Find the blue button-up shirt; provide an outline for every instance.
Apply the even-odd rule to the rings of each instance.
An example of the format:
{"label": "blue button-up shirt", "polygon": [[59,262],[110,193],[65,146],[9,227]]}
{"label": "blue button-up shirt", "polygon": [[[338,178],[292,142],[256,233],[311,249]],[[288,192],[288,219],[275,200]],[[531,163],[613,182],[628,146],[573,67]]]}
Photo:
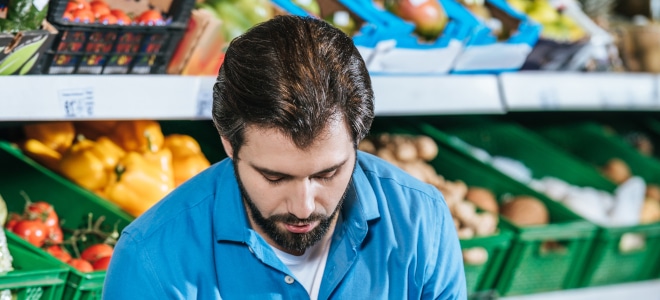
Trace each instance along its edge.
{"label": "blue button-up shirt", "polygon": [[[259,234],[250,228],[230,159],[225,159],[209,168],[181,186],[126,227],[115,249],[103,291],[103,299],[310,299],[303,285],[292,279],[293,275]],[[374,156],[359,151],[357,164],[342,212],[343,221],[335,229],[319,293],[319,299],[467,299],[461,250],[451,215],[439,191],[431,185],[421,183],[399,169]]]}

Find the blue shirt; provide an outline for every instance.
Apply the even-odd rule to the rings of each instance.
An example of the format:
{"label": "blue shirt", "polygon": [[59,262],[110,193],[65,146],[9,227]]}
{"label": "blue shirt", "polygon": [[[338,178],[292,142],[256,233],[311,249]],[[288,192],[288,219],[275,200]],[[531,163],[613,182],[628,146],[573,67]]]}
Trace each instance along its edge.
{"label": "blue shirt", "polygon": [[[231,161],[226,159],[214,165],[182,185],[126,227],[117,243],[103,289],[103,299],[310,299],[305,288],[295,280],[290,280],[293,276],[267,243],[249,226]],[[442,196],[436,188],[417,180],[395,167],[372,155],[358,152],[358,160],[342,211],[343,222],[334,231],[318,299],[467,299],[461,250],[452,218]]]}

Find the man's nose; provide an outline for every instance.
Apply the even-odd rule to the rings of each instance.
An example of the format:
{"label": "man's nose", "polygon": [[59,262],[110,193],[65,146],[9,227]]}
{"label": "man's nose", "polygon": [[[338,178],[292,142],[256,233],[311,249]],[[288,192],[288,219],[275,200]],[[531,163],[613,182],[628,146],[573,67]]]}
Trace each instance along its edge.
{"label": "man's nose", "polygon": [[301,219],[306,219],[314,212],[315,208],[315,200],[314,202],[315,195],[314,190],[313,181],[309,179],[304,179],[295,183],[295,190],[292,195],[289,199],[288,204],[288,211],[292,214]]}

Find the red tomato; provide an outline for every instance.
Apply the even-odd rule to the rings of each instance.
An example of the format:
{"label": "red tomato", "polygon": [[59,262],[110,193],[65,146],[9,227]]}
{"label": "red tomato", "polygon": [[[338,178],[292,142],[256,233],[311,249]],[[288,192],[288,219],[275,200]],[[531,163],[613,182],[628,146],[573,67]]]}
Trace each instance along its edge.
{"label": "red tomato", "polygon": [[107,244],[99,243],[90,246],[85,249],[81,254],[81,258],[88,261],[92,263],[96,262],[99,259],[107,256],[111,256],[113,252],[113,247]]}
{"label": "red tomato", "polygon": [[90,5],[91,10],[94,14],[96,19],[103,15],[110,14],[110,8],[105,2],[101,1],[92,1]]}
{"label": "red tomato", "polygon": [[47,237],[46,242],[50,244],[61,244],[63,241],[63,233],[61,227],[57,226],[50,228],[47,229]]}
{"label": "red tomato", "polygon": [[159,11],[155,10],[149,10],[145,11],[136,18],[137,23],[141,25],[163,25],[164,21],[162,14]]}
{"label": "red tomato", "polygon": [[73,21],[74,17],[73,19],[73,14],[70,12],[69,11],[65,11],[62,16],[62,20],[71,21],[69,22]]}
{"label": "red tomato", "polygon": [[27,208],[27,212],[30,219],[37,219],[43,222],[46,227],[51,228],[59,226],[59,219],[52,205],[46,202],[42,201],[38,201],[30,204]]}
{"label": "red tomato", "polygon": [[118,22],[118,18],[115,16],[111,14],[106,14],[104,15],[103,15],[98,18],[98,22],[107,25],[112,25],[117,23]]}
{"label": "red tomato", "polygon": [[93,263],[93,267],[95,271],[100,270],[107,270],[111,259],[111,256],[108,256],[100,258],[95,262]]}
{"label": "red tomato", "polygon": [[94,269],[91,263],[83,259],[73,258],[66,263],[72,266],[79,271],[84,272],[90,272],[94,271]]}
{"label": "red tomato", "polygon": [[46,250],[48,253],[52,255],[56,258],[64,262],[68,262],[72,258],[70,254],[59,245],[53,245],[48,247],[47,246]]}
{"label": "red tomato", "polygon": [[115,16],[117,19],[117,24],[124,25],[130,25],[132,21],[131,20],[131,19],[126,13],[119,9],[112,9],[111,12],[111,14]]}
{"label": "red tomato", "polygon": [[13,229],[18,222],[23,219],[22,218],[21,215],[14,213],[10,213],[9,216],[8,220],[5,226],[7,229],[13,232]]}
{"label": "red tomato", "polygon": [[95,19],[94,14],[91,10],[87,9],[79,9],[72,12],[73,18],[74,18],[74,22],[87,23],[93,23]]}
{"label": "red tomato", "polygon": [[47,237],[47,233],[48,229],[46,227],[41,221],[37,220],[19,220],[15,225],[12,231],[16,234],[30,243],[38,247],[42,247]]}
{"label": "red tomato", "polygon": [[87,1],[83,0],[70,0],[67,4],[65,11],[72,12],[75,10],[84,9],[88,9],[90,8],[90,4]]}

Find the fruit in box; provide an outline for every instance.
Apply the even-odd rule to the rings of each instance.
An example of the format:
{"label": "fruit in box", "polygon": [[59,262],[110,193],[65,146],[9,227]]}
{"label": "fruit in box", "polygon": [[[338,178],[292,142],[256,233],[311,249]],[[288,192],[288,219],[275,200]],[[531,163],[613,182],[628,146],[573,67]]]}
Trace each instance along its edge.
{"label": "fruit in box", "polygon": [[424,39],[429,41],[437,39],[444,30],[448,22],[448,17],[443,8],[437,0],[387,0],[385,4],[386,9],[405,20],[415,24],[415,32]]}
{"label": "fruit in box", "polygon": [[[121,25],[158,26],[166,25],[166,19],[160,11],[155,9],[150,9],[145,1],[120,2],[116,3],[114,1],[109,3],[104,0],[93,0],[89,2],[86,0],[70,0],[67,4],[65,11],[62,16],[62,20],[75,23],[83,23],[88,24],[92,23],[108,25],[112,25],[116,24]],[[132,20],[125,10],[131,10],[130,14],[135,16]],[[123,7],[127,5],[131,5],[128,7]]]}

